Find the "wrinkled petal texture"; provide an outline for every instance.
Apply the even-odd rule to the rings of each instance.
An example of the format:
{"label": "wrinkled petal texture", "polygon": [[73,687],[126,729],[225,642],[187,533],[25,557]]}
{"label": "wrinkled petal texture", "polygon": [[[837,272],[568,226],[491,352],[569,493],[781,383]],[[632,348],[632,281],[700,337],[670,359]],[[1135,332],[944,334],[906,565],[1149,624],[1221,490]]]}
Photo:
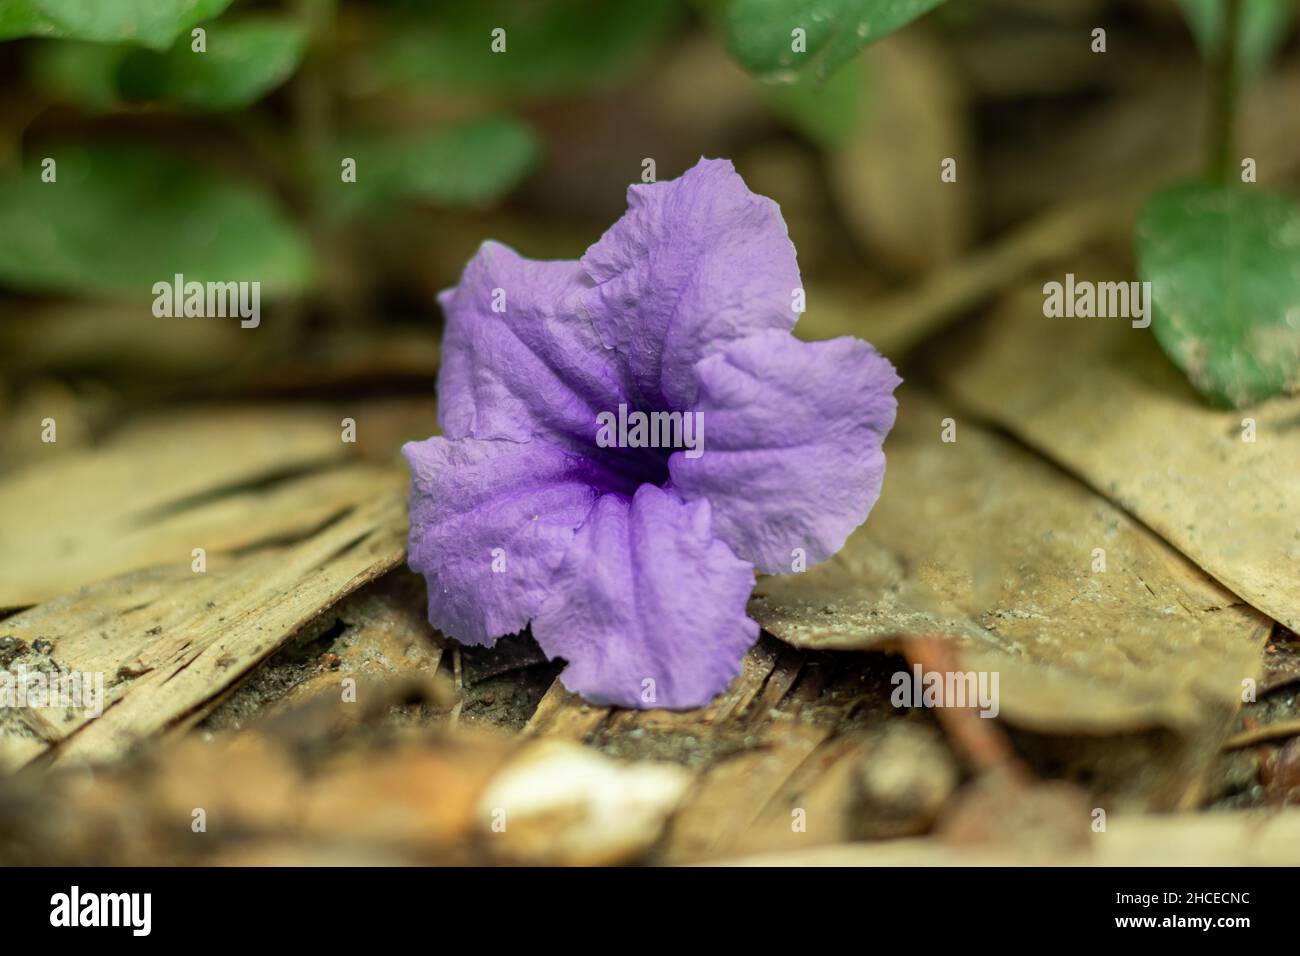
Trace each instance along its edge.
{"label": "wrinkled petal texture", "polygon": [[467,644],[490,644],[498,637],[523,630],[555,586],[556,573],[575,533],[596,501],[586,464],[572,454],[540,442],[523,443],[435,437],[403,446],[411,474],[410,501],[409,566],[427,578],[430,623]]}
{"label": "wrinkled petal texture", "polygon": [[676,451],[668,461],[672,485],[686,500],[706,499],[712,504],[716,532],[738,555],[769,573],[790,573],[796,548],[804,551],[808,567],[835,554],[852,531],[863,522],[880,494],[885,466],[882,442],[895,421],[896,401],[892,393],[900,381],[891,364],[864,341],[847,337],[808,344],[783,333],[766,333],[733,343],[725,352],[702,359],[696,366],[699,388],[698,410],[705,425],[703,454],[693,460]]}
{"label": "wrinkled petal texture", "polygon": [[748,190],[729,161],[703,160],[677,180],[628,187],[629,210],[580,260],[595,287],[580,293],[581,301],[602,341],[626,360],[642,408],[679,411],[695,400],[694,368],[696,361],[737,339],[769,329],[792,330],[796,320],[794,293],[801,287],[795,252],[777,204]]}
{"label": "wrinkled petal texture", "polygon": [[757,638],[758,626],[744,614],[753,583],[753,569],[713,537],[707,502],[684,503],[655,486],[643,485],[631,501],[616,495],[603,496],[578,534],[556,582],[556,591],[533,622],[533,634],[549,657],[564,657],[569,663],[560,678],[566,687],[596,704],[630,707],[686,708],[703,706],[738,674],[741,657]]}
{"label": "wrinkled petal texture", "polygon": [[447,437],[508,438],[519,441],[546,435],[561,443],[581,442],[589,446],[597,413],[628,400],[617,356],[602,347],[588,319],[577,311],[577,296],[590,285],[578,261],[529,261],[500,243],[485,242],[467,266],[459,285],[438,297],[447,320],[438,382],[440,423]]}

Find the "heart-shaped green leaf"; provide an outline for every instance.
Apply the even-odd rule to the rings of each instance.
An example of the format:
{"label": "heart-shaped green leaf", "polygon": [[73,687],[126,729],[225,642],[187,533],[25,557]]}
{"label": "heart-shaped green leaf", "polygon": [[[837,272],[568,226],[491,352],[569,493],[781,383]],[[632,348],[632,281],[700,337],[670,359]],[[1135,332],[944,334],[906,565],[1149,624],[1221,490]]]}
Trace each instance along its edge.
{"label": "heart-shaped green leaf", "polygon": [[1139,277],[1152,283],[1154,306],[1153,331],[1163,348],[1199,391],[1218,403],[1241,407],[1273,396],[1300,391],[1300,207],[1291,199],[1250,186],[1223,186],[1193,182],[1164,190],[1151,199],[1141,214],[1137,229]]}
{"label": "heart-shaped green leaf", "polygon": [[944,0],[732,0],[727,12],[727,40],[732,55],[749,71],[766,79],[792,83],[805,76],[821,83],[866,45],[898,29],[939,5]]}

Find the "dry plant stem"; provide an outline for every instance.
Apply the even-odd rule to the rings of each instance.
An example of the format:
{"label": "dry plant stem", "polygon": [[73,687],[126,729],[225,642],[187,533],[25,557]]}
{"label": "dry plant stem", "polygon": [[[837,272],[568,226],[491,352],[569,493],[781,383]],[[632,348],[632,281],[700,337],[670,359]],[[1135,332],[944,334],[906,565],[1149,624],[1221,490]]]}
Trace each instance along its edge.
{"label": "dry plant stem", "polygon": [[[1126,237],[1143,203],[1155,188],[1188,172],[1176,164],[1140,172],[1126,188],[1106,197],[1066,201],[1043,212],[1027,223],[997,238],[957,262],[871,306],[870,340],[887,355],[901,355],[943,330],[953,320],[1041,268],[1060,261],[1092,245]],[[1251,143],[1265,145],[1275,156],[1272,163],[1275,177],[1287,176],[1300,166],[1296,125],[1286,118],[1269,122],[1252,113]],[[1231,142],[1237,114],[1234,92],[1223,154],[1231,158]],[[1281,78],[1281,83],[1295,85],[1294,70]],[[1218,138],[1212,137],[1214,156],[1219,156]]]}
{"label": "dry plant stem", "polygon": [[454,682],[457,699],[449,719],[450,726],[455,727],[458,723],[464,701],[462,675],[462,661],[460,647],[453,647],[453,664]]}
{"label": "dry plant stem", "polygon": [[[1005,736],[992,720],[981,717],[974,707],[944,707],[935,708],[936,718],[958,752],[976,773],[996,774],[1019,786],[1028,785],[1030,776],[1011,748]],[[909,663],[926,671],[944,674],[960,670],[958,655],[951,642],[940,637],[922,637],[905,639],[902,650]]]}
{"label": "dry plant stem", "polygon": [[938,271],[915,287],[898,293],[877,305],[870,339],[886,354],[902,354],[939,331],[968,308],[972,308],[1030,272],[1126,229],[1140,204],[1140,195],[1135,192],[1116,198],[1065,203],[1046,212],[1027,225],[981,249],[954,265]]}
{"label": "dry plant stem", "polygon": [[1228,179],[1235,136],[1236,106],[1238,81],[1237,50],[1240,25],[1241,0],[1222,0],[1223,24],[1219,46],[1212,65],[1207,146],[1207,177],[1217,183],[1226,183]]}
{"label": "dry plant stem", "polygon": [[1239,749],[1272,740],[1300,735],[1300,720],[1290,720],[1263,726],[1237,734],[1225,741],[1222,749],[1227,750]]}

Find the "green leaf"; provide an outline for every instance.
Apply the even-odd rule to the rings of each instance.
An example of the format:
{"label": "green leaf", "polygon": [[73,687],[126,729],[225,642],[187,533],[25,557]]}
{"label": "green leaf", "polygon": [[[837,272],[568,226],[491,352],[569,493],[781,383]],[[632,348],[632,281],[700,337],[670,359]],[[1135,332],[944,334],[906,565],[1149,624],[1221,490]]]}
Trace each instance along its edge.
{"label": "green leaf", "polygon": [[121,93],[127,99],[169,101],[200,109],[227,110],[245,107],[287,80],[301,63],[307,45],[303,27],[290,21],[266,17],[220,20],[207,27],[206,52],[193,52],[186,38],[164,53],[142,50],[134,52],[121,66],[119,81]]}
{"label": "green leaf", "polygon": [[[821,83],[865,46],[898,29],[939,5],[944,0],[732,0],[727,17],[728,47],[734,57],[750,72],[773,81],[790,82],[809,76]],[[796,45],[801,37],[803,46],[797,51]]]}
{"label": "green leaf", "polygon": [[148,298],[152,284],[182,272],[188,281],[261,281],[264,296],[307,288],[315,273],[311,249],[297,229],[267,196],[250,185],[217,176],[158,151],[121,147],[92,147],[51,151],[58,177],[55,182],[42,182],[40,160],[19,174],[0,181],[0,283],[27,291]]}
{"label": "green leaf", "polygon": [[533,167],[540,154],[536,138],[525,124],[508,117],[488,117],[466,121],[433,133],[380,135],[359,138],[341,147],[341,155],[356,160],[356,183],[343,182],[337,158],[325,171],[339,200],[337,206],[344,214],[405,199],[416,199],[446,206],[472,206],[490,203],[517,185]]}
{"label": "green leaf", "polygon": [[171,46],[178,36],[195,25],[220,14],[232,0],[0,0],[0,40],[28,36],[39,36],[105,42],[129,42],[161,50]]}
{"label": "green leaf", "polygon": [[823,84],[806,75],[794,83],[762,83],[762,91],[773,111],[779,114],[795,129],[817,145],[829,149],[842,147],[851,141],[860,124],[866,98],[866,71],[864,62],[859,60],[837,73]]}
{"label": "green leaf", "polygon": [[111,111],[121,103],[118,76],[122,63],[136,48],[123,44],[108,44],[70,40],[53,40],[37,44],[30,50],[29,63],[33,84],[50,97],[97,111]]}
{"label": "green leaf", "polygon": [[[1250,77],[1260,73],[1281,44],[1296,15],[1297,0],[1243,0],[1237,48],[1239,64],[1244,75]],[[1211,60],[1216,54],[1223,28],[1225,0],[1179,0],[1179,4],[1204,57]]]}
{"label": "green leaf", "polygon": [[1300,391],[1300,208],[1291,199],[1250,186],[1218,186],[1192,182],[1157,193],[1142,212],[1136,233],[1140,278],[1151,282],[1154,305],[1153,332],[1168,355],[1187,375],[1197,389],[1217,403],[1244,406],[1279,394]]}
{"label": "green leaf", "polygon": [[285,81],[301,63],[307,42],[301,26],[286,20],[258,17],[217,21],[208,27],[206,52],[193,52],[189,36],[181,37],[171,49],[161,53],[124,44],[99,44],[86,41],[51,41],[39,44],[31,51],[30,64],[34,83],[50,96],[94,110],[112,110],[129,101],[161,101],[202,110],[228,110],[246,107]]}
{"label": "green leaf", "polygon": [[[442,5],[431,11],[395,18],[385,42],[378,44],[369,60],[369,71],[385,85],[433,85],[441,88],[474,91],[507,91],[541,95],[585,89],[615,79],[650,51],[677,20],[681,9],[677,0],[639,0],[615,4],[602,0],[475,0]],[[493,30],[504,29],[505,52],[493,52]]]}

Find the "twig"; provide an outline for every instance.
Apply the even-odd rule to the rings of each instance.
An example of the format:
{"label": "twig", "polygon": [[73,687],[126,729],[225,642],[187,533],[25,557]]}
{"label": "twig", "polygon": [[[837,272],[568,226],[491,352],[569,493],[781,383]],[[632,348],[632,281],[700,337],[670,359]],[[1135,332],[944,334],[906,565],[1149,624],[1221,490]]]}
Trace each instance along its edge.
{"label": "twig", "polygon": [[[936,715],[943,729],[959,752],[977,772],[1001,774],[1015,784],[1028,784],[1030,777],[1001,730],[991,721],[980,716],[973,706],[960,707],[947,706],[936,708]],[[957,654],[950,640],[939,637],[920,637],[905,639],[902,650],[909,663],[920,666],[922,670],[945,674],[960,670]]]}
{"label": "twig", "polygon": [[453,669],[457,700],[449,719],[450,726],[457,726],[463,703],[462,663],[460,647],[453,647]]}
{"label": "twig", "polygon": [[1223,745],[1223,750],[1230,750],[1239,749],[1275,739],[1300,735],[1300,720],[1289,720],[1275,723],[1244,731],[1229,738]]}
{"label": "twig", "polygon": [[873,343],[886,354],[902,354],[940,330],[961,313],[977,305],[1041,267],[1122,231],[1132,220],[1143,196],[1134,189],[1118,197],[1072,202],[1050,209],[1028,224],[1000,238],[956,264],[939,271],[912,288],[902,291],[872,307],[875,317],[867,332]]}
{"label": "twig", "polygon": [[[1141,206],[1154,189],[1191,171],[1179,160],[1135,172],[1128,184],[1104,197],[1071,200],[1054,207],[910,287],[870,306],[871,320],[842,332],[864,335],[886,355],[900,355],[926,341],[965,312],[976,307],[1044,267],[1069,258],[1092,245],[1125,238]],[[1255,153],[1270,152],[1272,176],[1281,177],[1291,174],[1300,164],[1296,123],[1289,113],[1276,115],[1292,94],[1298,74],[1292,69],[1268,84],[1268,95],[1253,95],[1244,106],[1244,117]]]}

